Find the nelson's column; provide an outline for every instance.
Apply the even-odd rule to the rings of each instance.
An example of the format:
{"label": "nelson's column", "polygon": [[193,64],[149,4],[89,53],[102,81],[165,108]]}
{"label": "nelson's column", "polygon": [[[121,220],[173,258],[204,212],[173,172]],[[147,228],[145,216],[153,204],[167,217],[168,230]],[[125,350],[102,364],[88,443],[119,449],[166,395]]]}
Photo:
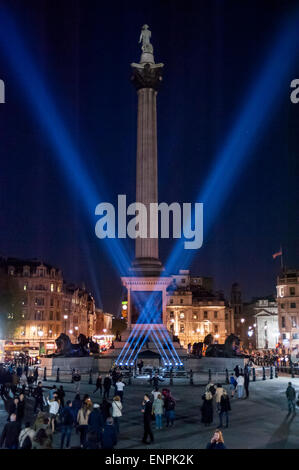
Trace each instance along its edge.
{"label": "nelson's column", "polygon": [[[140,62],[131,64],[132,70],[131,80],[137,92],[138,100],[137,127],[137,150],[136,173],[136,201],[144,204],[147,209],[147,238],[136,238],[135,245],[135,259],[132,264],[131,271],[127,277],[122,277],[122,282],[128,292],[128,328],[139,323],[140,325],[150,323],[161,328],[161,324],[166,323],[166,290],[172,279],[163,275],[163,270],[158,251],[158,238],[152,238],[148,237],[150,224],[149,217],[149,204],[158,202],[157,140],[157,110],[156,103],[158,90],[162,80],[162,63],[155,63],[153,52],[153,47],[150,41],[151,33],[146,24],[142,28],[139,42],[142,42],[142,52]],[[138,319],[149,297],[149,295],[157,313],[153,319],[148,315],[140,321]]]}

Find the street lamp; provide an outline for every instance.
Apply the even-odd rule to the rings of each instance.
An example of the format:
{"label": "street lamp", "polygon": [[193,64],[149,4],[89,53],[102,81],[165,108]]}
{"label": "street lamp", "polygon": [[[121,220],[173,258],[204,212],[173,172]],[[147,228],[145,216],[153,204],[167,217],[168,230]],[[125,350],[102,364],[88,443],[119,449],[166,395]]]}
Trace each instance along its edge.
{"label": "street lamp", "polygon": [[40,339],[39,346],[39,355],[41,355],[41,343],[42,345],[41,341],[41,337],[42,338],[44,333],[43,332],[42,330],[38,330],[38,335]]}
{"label": "street lamp", "polygon": [[66,335],[66,322],[68,318],[68,315],[64,315],[65,325],[64,332]]}

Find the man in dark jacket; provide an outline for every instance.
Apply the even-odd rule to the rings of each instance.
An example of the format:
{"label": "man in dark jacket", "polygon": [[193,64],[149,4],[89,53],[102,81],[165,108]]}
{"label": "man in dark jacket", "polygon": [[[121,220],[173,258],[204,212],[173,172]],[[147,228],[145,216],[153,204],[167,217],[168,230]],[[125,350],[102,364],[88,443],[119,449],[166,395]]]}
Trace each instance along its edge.
{"label": "man in dark jacket", "polygon": [[100,442],[102,430],[104,426],[104,421],[102,413],[100,409],[100,405],[98,403],[94,403],[92,412],[90,414],[88,420],[88,432],[93,433],[95,434],[97,438],[97,442]]}
{"label": "man in dark jacket", "polygon": [[69,448],[70,446],[71,435],[75,419],[72,410],[72,401],[68,400],[65,407],[63,409],[61,415],[62,422],[61,433],[61,443],[60,448],[63,449],[65,437],[66,437],[66,448]]}
{"label": "man in dark jacket", "polygon": [[244,371],[244,387],[246,395],[245,399],[246,398],[250,397],[249,396],[249,371],[247,366],[245,366]]}
{"label": "man in dark jacket", "polygon": [[154,442],[154,439],[151,427],[152,413],[152,404],[147,394],[145,394],[144,397],[143,405],[143,409],[142,411],[144,415],[144,435],[142,441],[142,442],[146,444],[147,442],[147,437],[149,434],[150,438],[150,443]]}
{"label": "man in dark jacket", "polygon": [[0,440],[0,447],[4,447],[8,449],[17,449],[18,447],[18,440],[21,429],[20,423],[16,421],[16,415],[14,412],[10,417],[10,422],[6,423],[2,432],[2,434]]}
{"label": "man in dark jacket", "polygon": [[109,394],[112,382],[110,377],[108,374],[104,379],[103,385],[104,387],[104,393],[103,397],[104,399],[107,398],[109,399]]}
{"label": "man in dark jacket", "polygon": [[163,382],[163,379],[160,379],[160,378],[157,372],[156,372],[154,376],[154,377],[149,380],[151,384],[152,383],[153,383],[154,389],[157,391],[159,387],[159,382]]}
{"label": "man in dark jacket", "polygon": [[295,406],[296,392],[294,388],[293,389],[292,384],[290,381],[286,390],[286,394],[288,403],[288,410],[290,414],[293,410],[294,415],[295,413],[296,415]]}
{"label": "man in dark jacket", "polygon": [[103,432],[101,436],[101,445],[103,449],[114,449],[114,447],[117,443],[117,435],[115,427],[113,423],[113,418],[109,417],[106,421]]}
{"label": "man in dark jacket", "polygon": [[34,409],[34,413],[36,413],[38,406],[42,412],[43,410],[43,395],[42,382],[39,381],[37,386],[34,392],[35,402]]}

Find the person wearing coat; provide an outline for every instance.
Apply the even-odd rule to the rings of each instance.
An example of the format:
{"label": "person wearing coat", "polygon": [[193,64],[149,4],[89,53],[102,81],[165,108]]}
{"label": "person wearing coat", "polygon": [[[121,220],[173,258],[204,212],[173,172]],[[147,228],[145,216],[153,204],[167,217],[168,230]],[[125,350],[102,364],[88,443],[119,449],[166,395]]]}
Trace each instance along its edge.
{"label": "person wearing coat", "polygon": [[217,411],[220,412],[220,403],[222,395],[224,391],[224,389],[221,384],[218,383],[216,389],[215,395],[215,399],[216,403]]}
{"label": "person wearing coat", "polygon": [[23,428],[19,435],[19,448],[22,449],[31,449],[32,447],[32,443],[36,433],[35,432],[30,426],[30,422],[26,422],[25,425],[24,430]]}
{"label": "person wearing coat", "polygon": [[229,397],[225,389],[224,389],[223,393],[221,397],[220,404],[220,409],[219,416],[220,422],[219,427],[222,427],[223,425],[223,416],[227,417],[226,418],[226,426],[224,427],[228,428],[229,418],[229,411],[231,410]]}
{"label": "person wearing coat", "polygon": [[103,398],[105,399],[109,399],[109,394],[112,382],[112,381],[108,373],[104,379],[103,385],[104,387],[104,393]]}
{"label": "person wearing coat", "polygon": [[105,424],[101,438],[101,445],[102,449],[114,449],[114,447],[117,443],[117,435],[115,427],[113,423],[113,419],[112,417],[108,417]]}
{"label": "person wearing coat", "polygon": [[150,443],[154,442],[154,438],[151,427],[152,413],[152,404],[148,395],[149,394],[145,394],[144,396],[143,407],[142,412],[144,416],[144,435],[142,441],[142,442],[146,444],[147,442],[147,436],[151,437],[150,438]]}
{"label": "person wearing coat", "polygon": [[201,407],[201,411],[202,417],[201,421],[207,426],[213,422],[213,395],[208,391],[202,396],[203,402],[203,403]]}
{"label": "person wearing coat", "polygon": [[3,429],[0,440],[0,447],[3,447],[3,445],[8,449],[17,449],[18,447],[19,441],[18,441],[21,428],[20,423],[16,421],[16,414],[12,413],[10,417],[10,422],[6,423]]}
{"label": "person wearing coat", "polygon": [[163,402],[161,393],[160,393],[156,396],[158,397],[154,400],[152,410],[155,416],[156,428],[158,430],[162,429],[162,419],[164,402]]}
{"label": "person wearing coat", "polygon": [[25,397],[23,393],[22,392],[19,396],[19,401],[17,405],[16,411],[17,417],[17,421],[21,424],[24,418],[25,414],[25,408],[26,406]]}
{"label": "person wearing coat", "polygon": [[118,435],[119,433],[119,420],[122,415],[122,408],[123,408],[120,397],[118,395],[114,397],[112,403],[112,415],[114,422],[115,428]]}
{"label": "person wearing coat", "polygon": [[94,403],[93,405],[93,409],[90,414],[88,420],[88,433],[90,433],[95,434],[97,439],[97,443],[99,443],[101,438],[101,433],[104,426],[104,421],[102,413],[100,409],[100,405],[98,403]]}

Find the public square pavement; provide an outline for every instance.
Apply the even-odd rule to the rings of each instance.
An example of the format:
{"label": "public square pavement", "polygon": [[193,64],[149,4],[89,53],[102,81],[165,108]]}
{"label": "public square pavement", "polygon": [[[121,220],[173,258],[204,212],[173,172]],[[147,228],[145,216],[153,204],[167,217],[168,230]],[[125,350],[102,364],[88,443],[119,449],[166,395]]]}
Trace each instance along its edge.
{"label": "public square pavement", "polygon": [[[229,428],[223,430],[226,447],[230,449],[299,449],[299,407],[296,415],[288,414],[287,403],[285,392],[288,382],[291,381],[297,392],[297,397],[299,390],[299,379],[287,377],[280,377],[276,379],[250,383],[250,395],[248,399],[242,399],[232,398]],[[152,445],[144,445],[141,441],[143,434],[143,416],[141,412],[141,405],[144,392],[151,392],[152,388],[148,383],[141,384],[136,385],[126,385],[124,394],[123,415],[120,422],[120,432],[119,439],[116,449],[204,449],[211,438],[213,432],[219,423],[214,405],[214,423],[206,428],[201,422],[200,406],[202,402],[201,397],[204,390],[204,385],[191,386],[187,384],[169,386],[161,384],[170,388],[177,401],[176,410],[176,418],[174,427],[165,428],[156,432],[154,420],[152,425],[155,441]],[[80,394],[89,393],[94,401],[101,403],[99,392],[92,394],[96,386],[81,382]],[[61,382],[66,392],[66,400],[74,398],[74,384]],[[7,418],[2,401],[0,399],[0,426],[2,430]],[[74,430],[71,441],[71,447],[79,446],[79,437]],[[54,434],[54,448],[59,448],[60,442],[60,432]],[[32,408],[31,402],[28,408],[28,417],[33,421]],[[55,383],[49,380],[43,384],[48,387]]]}

